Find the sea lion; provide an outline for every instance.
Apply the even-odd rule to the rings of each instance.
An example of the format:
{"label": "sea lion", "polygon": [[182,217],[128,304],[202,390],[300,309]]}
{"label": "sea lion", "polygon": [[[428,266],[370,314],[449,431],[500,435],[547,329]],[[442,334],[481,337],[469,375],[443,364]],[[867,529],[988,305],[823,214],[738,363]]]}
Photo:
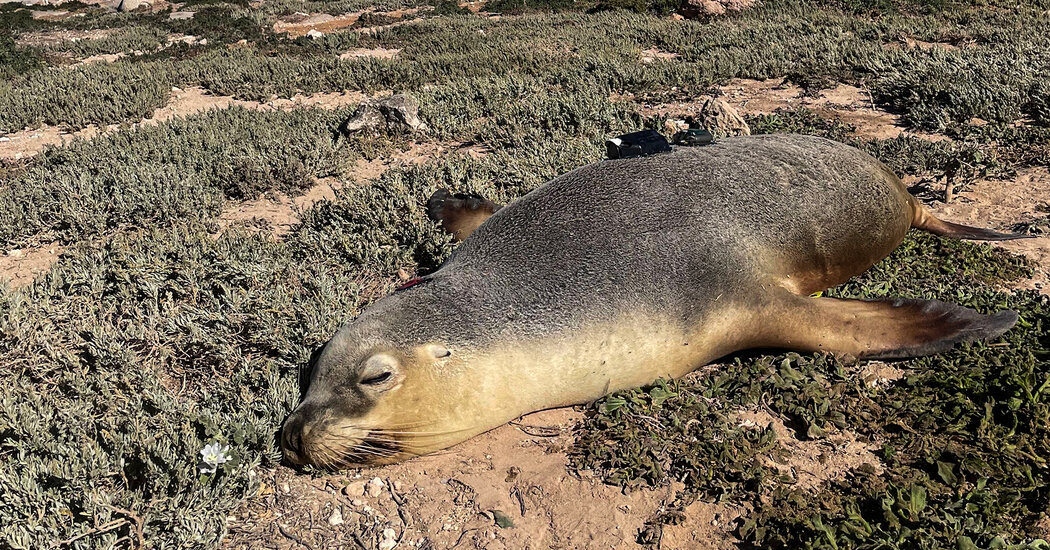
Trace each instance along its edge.
{"label": "sea lion", "polygon": [[305,398],[283,425],[282,445],[288,461],[336,467],[391,462],[444,448],[532,411],[593,401],[610,392],[643,385],[662,377],[678,377],[731,352],[753,347],[773,347],[875,358],[904,358],[947,351],[956,343],[997,337],[1016,323],[1017,313],[1005,310],[989,315],[939,301],[889,299],[872,301],[813,298],[809,294],[841,284],[888,255],[913,227],[969,239],[1007,239],[1019,236],[938,221],[909,194],[899,178],[878,160],[852,147],[821,138],[779,135],[726,138],[712,145],[641,158],[601,161],[559,176],[504,208],[477,197],[437,193],[427,206],[462,242],[438,270],[378,301],[336,333],[320,354]]}

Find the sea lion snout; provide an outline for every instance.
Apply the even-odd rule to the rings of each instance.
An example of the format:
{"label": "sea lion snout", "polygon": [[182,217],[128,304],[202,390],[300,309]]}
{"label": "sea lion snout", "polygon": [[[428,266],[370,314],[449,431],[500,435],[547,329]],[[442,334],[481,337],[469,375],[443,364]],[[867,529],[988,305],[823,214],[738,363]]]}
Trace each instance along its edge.
{"label": "sea lion snout", "polygon": [[445,378],[434,367],[447,366],[453,354],[445,345],[435,343],[401,346],[386,342],[376,343],[377,338],[360,326],[352,325],[342,329],[327,345],[314,366],[304,400],[285,420],[280,438],[282,451],[287,462],[297,465],[310,464],[323,467],[344,467],[387,463],[432,450],[431,440],[440,438],[446,430],[442,425],[444,406],[443,397]]}
{"label": "sea lion snout", "polygon": [[370,458],[378,456],[383,448],[386,453],[396,452],[396,446],[386,441],[379,443],[369,429],[361,427],[359,423],[339,415],[332,415],[332,409],[326,409],[309,404],[298,407],[286,420],[281,431],[281,447],[285,460],[294,465],[343,466],[370,462]]}

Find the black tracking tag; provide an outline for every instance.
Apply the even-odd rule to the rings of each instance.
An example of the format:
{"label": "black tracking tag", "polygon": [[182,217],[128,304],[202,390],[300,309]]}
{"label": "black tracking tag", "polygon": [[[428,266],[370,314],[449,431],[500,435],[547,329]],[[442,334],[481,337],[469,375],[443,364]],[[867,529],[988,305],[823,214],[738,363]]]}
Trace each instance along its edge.
{"label": "black tracking tag", "polygon": [[714,137],[712,133],[705,129],[695,129],[691,128],[686,130],[677,132],[673,137],[673,141],[676,145],[689,146],[698,146],[707,145],[714,142]]}
{"label": "black tracking tag", "polygon": [[666,138],[654,130],[644,130],[622,135],[606,141],[607,159],[618,159],[639,157],[662,153],[670,152],[671,148]]}

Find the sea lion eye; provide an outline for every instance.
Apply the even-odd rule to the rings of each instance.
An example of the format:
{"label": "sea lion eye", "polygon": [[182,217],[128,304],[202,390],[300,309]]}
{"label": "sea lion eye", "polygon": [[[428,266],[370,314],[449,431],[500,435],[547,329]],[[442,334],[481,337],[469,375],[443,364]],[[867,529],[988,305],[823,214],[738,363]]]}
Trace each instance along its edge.
{"label": "sea lion eye", "polygon": [[382,383],[388,380],[392,377],[393,373],[389,372],[384,372],[377,375],[362,379],[359,383],[366,385],[377,385]]}

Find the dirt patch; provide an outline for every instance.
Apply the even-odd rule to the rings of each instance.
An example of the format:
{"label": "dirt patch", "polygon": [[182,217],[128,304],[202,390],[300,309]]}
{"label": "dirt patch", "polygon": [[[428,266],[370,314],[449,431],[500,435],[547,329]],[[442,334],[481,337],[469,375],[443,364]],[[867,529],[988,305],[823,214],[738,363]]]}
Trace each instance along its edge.
{"label": "dirt patch", "polygon": [[641,52],[640,62],[644,64],[649,64],[658,61],[668,61],[680,57],[679,54],[665,51],[655,48],[650,48]]}
{"label": "dirt patch", "polygon": [[963,39],[953,42],[929,42],[920,40],[910,37],[902,37],[898,41],[884,44],[883,48],[891,50],[914,50],[929,51],[936,50],[951,51],[961,49],[959,48],[972,45],[976,42],[971,39]]}
{"label": "dirt patch", "polygon": [[275,22],[272,29],[276,33],[286,33],[289,38],[298,38],[306,35],[313,31],[324,33],[330,33],[346,29],[355,25],[364,14],[373,14],[394,19],[399,19],[418,12],[419,8],[408,9],[385,12],[377,12],[373,10],[366,10],[335,16],[327,14],[304,14],[300,13]]}
{"label": "dirt patch", "polygon": [[[183,117],[213,109],[221,109],[237,106],[249,109],[266,110],[289,110],[302,107],[337,108],[358,104],[368,96],[359,92],[340,92],[297,95],[290,99],[276,99],[268,102],[244,101],[228,96],[213,96],[202,88],[173,89],[173,94],[168,104],[154,111],[151,116],[140,121],[132,126],[156,124],[178,117]],[[49,126],[17,132],[0,137],[0,160],[18,160],[34,156],[49,146],[60,146],[75,138],[88,139],[120,129],[120,125],[115,124],[102,127],[92,125],[74,132],[69,132],[55,126]]]}
{"label": "dirt patch", "polygon": [[111,63],[129,55],[122,52],[123,53],[109,54],[96,54],[82,59],[73,66],[78,65],[96,63],[104,62],[107,63]]}
{"label": "dirt patch", "polygon": [[[870,94],[859,87],[842,84],[832,89],[825,90],[815,97],[809,97],[801,87],[785,83],[782,78],[764,80],[735,79],[720,87],[721,98],[741,113],[753,115],[773,113],[779,109],[789,110],[803,108],[811,110],[823,117],[841,121],[855,126],[855,136],[872,139],[886,139],[907,135],[934,141],[951,139],[942,135],[910,131],[903,128],[898,117],[873,105]],[[641,110],[644,115],[678,115],[698,112],[706,99],[706,97],[692,101],[667,103],[643,106]],[[629,100],[631,96],[617,96],[613,100]]]}
{"label": "dirt patch", "polygon": [[[1047,214],[1036,210],[1041,206],[1050,204],[1050,169],[1038,167],[1023,170],[1013,180],[997,181],[980,181],[969,190],[956,194],[951,203],[936,202],[930,206],[937,216],[954,222],[1009,231],[1013,225],[1042,217]],[[1040,235],[1034,238],[1000,242],[994,244],[1011,252],[1023,255],[1033,260],[1035,275],[1032,279],[1015,284],[1010,288],[1033,289],[1050,296],[1050,236]]]}
{"label": "dirt patch", "polygon": [[20,46],[42,47],[57,46],[69,42],[76,42],[82,40],[94,40],[106,37],[113,32],[113,29],[96,29],[94,30],[62,30],[31,32],[20,35],[16,42]]}
{"label": "dirt patch", "polygon": [[950,139],[941,135],[909,131],[903,128],[898,117],[877,107],[866,90],[850,85],[841,84],[832,89],[822,91],[817,97],[808,97],[801,87],[784,83],[782,79],[754,80],[735,79],[722,87],[723,99],[732,105],[750,114],[767,114],[783,108],[787,109],[808,108],[821,116],[841,121],[856,126],[855,136],[873,139],[889,139],[905,134],[936,141]]}
{"label": "dirt patch", "polygon": [[57,243],[51,243],[40,247],[17,249],[13,249],[0,256],[0,281],[7,281],[11,288],[17,288],[25,286],[33,282],[36,277],[50,270],[51,266],[58,260],[62,247]]}
{"label": "dirt patch", "polygon": [[881,462],[874,453],[878,446],[858,439],[854,434],[834,429],[826,438],[815,440],[802,440],[796,437],[795,431],[787,427],[781,419],[764,410],[756,410],[739,411],[738,418],[743,426],[765,427],[771,423],[780,443],[790,452],[784,462],[777,462],[771,457],[763,457],[764,463],[797,480],[797,487],[808,489],[816,488],[825,482],[842,478],[849,472],[869,464],[877,474],[882,472]]}
{"label": "dirt patch", "polygon": [[886,363],[878,361],[870,361],[861,365],[859,372],[860,377],[867,386],[876,388],[889,385],[905,376],[905,371]]}
{"label": "dirt patch", "polygon": [[684,519],[681,523],[663,525],[660,548],[669,550],[680,549],[727,550],[739,548],[738,539],[730,534],[736,529],[737,519],[745,515],[748,510],[744,507],[738,507],[701,501],[697,501],[685,507],[683,511]]}
{"label": "dirt patch", "polygon": [[372,49],[362,48],[358,48],[344,53],[339,56],[340,59],[353,59],[365,57],[371,57],[385,59],[393,59],[402,50],[398,49],[386,49],[381,47]]}
{"label": "dirt patch", "polygon": [[31,10],[31,17],[36,20],[47,21],[51,22],[64,20],[73,17],[82,17],[86,14],[77,12],[73,12],[66,10]]}
{"label": "dirt patch", "polygon": [[462,1],[458,2],[458,6],[462,8],[466,8],[473,13],[479,13],[483,11],[488,4],[488,0],[478,0],[476,1]]}
{"label": "dirt patch", "polygon": [[248,226],[271,231],[278,239],[286,234],[299,220],[299,213],[321,200],[334,200],[336,191],[347,184],[363,183],[376,178],[392,167],[408,164],[420,164],[441,156],[448,151],[450,147],[426,143],[418,143],[412,142],[405,151],[400,151],[390,156],[369,161],[360,158],[349,174],[341,179],[333,178],[325,178],[319,181],[302,195],[293,198],[279,192],[262,196],[255,200],[244,202],[225,210],[218,219],[220,226],[224,229],[235,223],[242,223]]}
{"label": "dirt patch", "polygon": [[[302,548],[292,537],[315,548],[335,547],[352,539],[355,530],[373,538],[360,541],[365,548],[383,547],[383,539],[397,541],[397,547],[517,549],[576,548],[637,548],[635,540],[644,523],[675,496],[677,486],[626,493],[588,477],[577,477],[566,474],[567,458],[563,449],[571,443],[570,430],[581,414],[569,408],[530,414],[513,425],[506,425],[442,452],[391,466],[312,478],[284,469],[260,473],[264,485],[259,495],[230,518],[230,534],[222,547],[232,549],[265,547]],[[713,519],[739,516],[738,510],[714,504],[698,503],[690,507],[692,521],[667,529],[666,540],[678,542],[663,548],[691,548],[689,541],[704,541],[704,548],[734,548],[730,522]]]}

